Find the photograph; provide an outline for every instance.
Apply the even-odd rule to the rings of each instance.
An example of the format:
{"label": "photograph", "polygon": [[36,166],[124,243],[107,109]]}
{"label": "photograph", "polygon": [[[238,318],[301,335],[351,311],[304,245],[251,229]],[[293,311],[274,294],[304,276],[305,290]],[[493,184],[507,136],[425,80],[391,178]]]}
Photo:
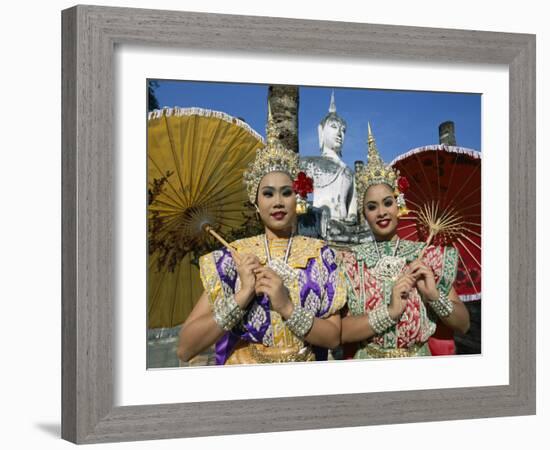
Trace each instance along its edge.
{"label": "photograph", "polygon": [[482,353],[481,332],[482,227],[481,220],[481,93],[233,83],[193,80],[147,79],[144,105],[147,121],[147,368],[290,363],[432,356],[456,356]]}

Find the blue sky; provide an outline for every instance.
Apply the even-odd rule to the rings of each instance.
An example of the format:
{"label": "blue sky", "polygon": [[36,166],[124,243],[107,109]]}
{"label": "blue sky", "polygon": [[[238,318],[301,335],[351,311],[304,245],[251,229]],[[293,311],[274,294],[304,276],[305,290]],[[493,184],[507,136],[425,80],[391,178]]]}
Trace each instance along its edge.
{"label": "blue sky", "polygon": [[[481,151],[481,95],[475,94],[362,89],[334,88],[337,112],[348,123],[343,150],[343,159],[352,168],[355,160],[366,160],[367,125],[369,121],[383,159],[387,162],[412,148],[438,143],[438,127],[440,123],[450,120],[455,122],[455,132],[457,145]],[[265,137],[265,124],[267,112],[267,85],[159,80],[159,85],[155,93],[161,107],[201,107],[221,111],[243,119],[260,134]],[[317,126],[328,110],[332,88],[300,87],[299,126],[299,150],[301,155],[319,155]]]}

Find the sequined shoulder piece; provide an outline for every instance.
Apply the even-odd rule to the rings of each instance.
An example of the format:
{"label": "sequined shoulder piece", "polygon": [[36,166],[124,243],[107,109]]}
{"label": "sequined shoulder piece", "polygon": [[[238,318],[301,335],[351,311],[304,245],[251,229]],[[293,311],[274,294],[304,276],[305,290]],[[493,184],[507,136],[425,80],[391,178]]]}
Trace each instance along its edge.
{"label": "sequined shoulder piece", "polygon": [[406,240],[401,240],[399,246],[399,255],[405,257],[406,261],[410,262],[418,258],[420,253],[425,246],[425,242],[417,242]]}
{"label": "sequined shoulder piece", "polygon": [[289,259],[289,266],[296,268],[304,268],[307,266],[309,259],[320,257],[321,249],[326,246],[325,241],[304,236],[295,236],[293,240],[291,253]]}
{"label": "sequined shoulder piece", "polygon": [[[222,295],[229,295],[234,292],[237,275],[235,263],[230,253],[226,248],[222,248],[201,256],[199,260],[200,276],[205,290],[212,304]],[[233,241],[231,244],[238,252],[255,254],[263,265],[266,259],[262,235]]]}
{"label": "sequined shoulder piece", "polygon": [[356,253],[351,250],[335,250],[336,257],[336,261],[339,266],[343,268],[344,271],[349,269],[351,267],[355,267],[357,264],[357,260]]}
{"label": "sequined shoulder piece", "polygon": [[357,261],[362,261],[369,267],[375,264],[378,259],[378,254],[377,256],[376,250],[373,243],[370,242],[366,243],[360,244],[351,248],[351,252],[355,257]]}
{"label": "sequined shoulder piece", "polygon": [[232,242],[231,245],[236,248],[237,252],[251,254],[256,255],[259,259],[261,264],[266,264],[266,258],[263,238],[263,234],[255,236],[238,240]]}
{"label": "sequined shoulder piece", "polygon": [[214,251],[204,255],[199,258],[200,277],[205,291],[208,297],[210,304],[213,305],[221,297],[232,289],[234,289],[236,274],[234,263],[228,251],[223,249]]}
{"label": "sequined shoulder piece", "polygon": [[449,247],[429,246],[425,253],[423,261],[431,267],[435,274],[438,286],[444,293],[448,294],[456,278],[459,257],[457,249],[453,247]]}

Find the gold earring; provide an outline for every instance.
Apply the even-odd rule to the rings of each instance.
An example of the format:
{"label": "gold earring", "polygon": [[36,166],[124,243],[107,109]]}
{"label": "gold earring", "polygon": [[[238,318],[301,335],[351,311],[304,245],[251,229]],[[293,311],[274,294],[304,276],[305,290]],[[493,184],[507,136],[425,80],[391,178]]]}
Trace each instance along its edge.
{"label": "gold earring", "polygon": [[308,212],[308,205],[306,200],[302,197],[301,196],[297,196],[296,207],[296,214],[298,215],[302,215]]}

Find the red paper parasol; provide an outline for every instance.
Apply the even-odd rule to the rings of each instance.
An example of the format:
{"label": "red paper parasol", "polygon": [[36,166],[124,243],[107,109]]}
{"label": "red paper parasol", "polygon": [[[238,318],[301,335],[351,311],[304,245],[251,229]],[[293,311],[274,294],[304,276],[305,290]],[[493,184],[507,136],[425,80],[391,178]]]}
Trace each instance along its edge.
{"label": "red paper parasol", "polygon": [[434,145],[414,149],[396,158],[390,165],[400,170],[400,175],[406,177],[410,185],[405,195],[406,202],[410,213],[400,219],[397,233],[401,238],[416,241],[427,241],[430,235],[430,225],[435,225],[436,233],[432,240],[432,244],[456,247],[459,253],[459,260],[455,288],[462,301],[480,300],[481,296],[481,154],[474,150],[459,147],[440,145]]}

